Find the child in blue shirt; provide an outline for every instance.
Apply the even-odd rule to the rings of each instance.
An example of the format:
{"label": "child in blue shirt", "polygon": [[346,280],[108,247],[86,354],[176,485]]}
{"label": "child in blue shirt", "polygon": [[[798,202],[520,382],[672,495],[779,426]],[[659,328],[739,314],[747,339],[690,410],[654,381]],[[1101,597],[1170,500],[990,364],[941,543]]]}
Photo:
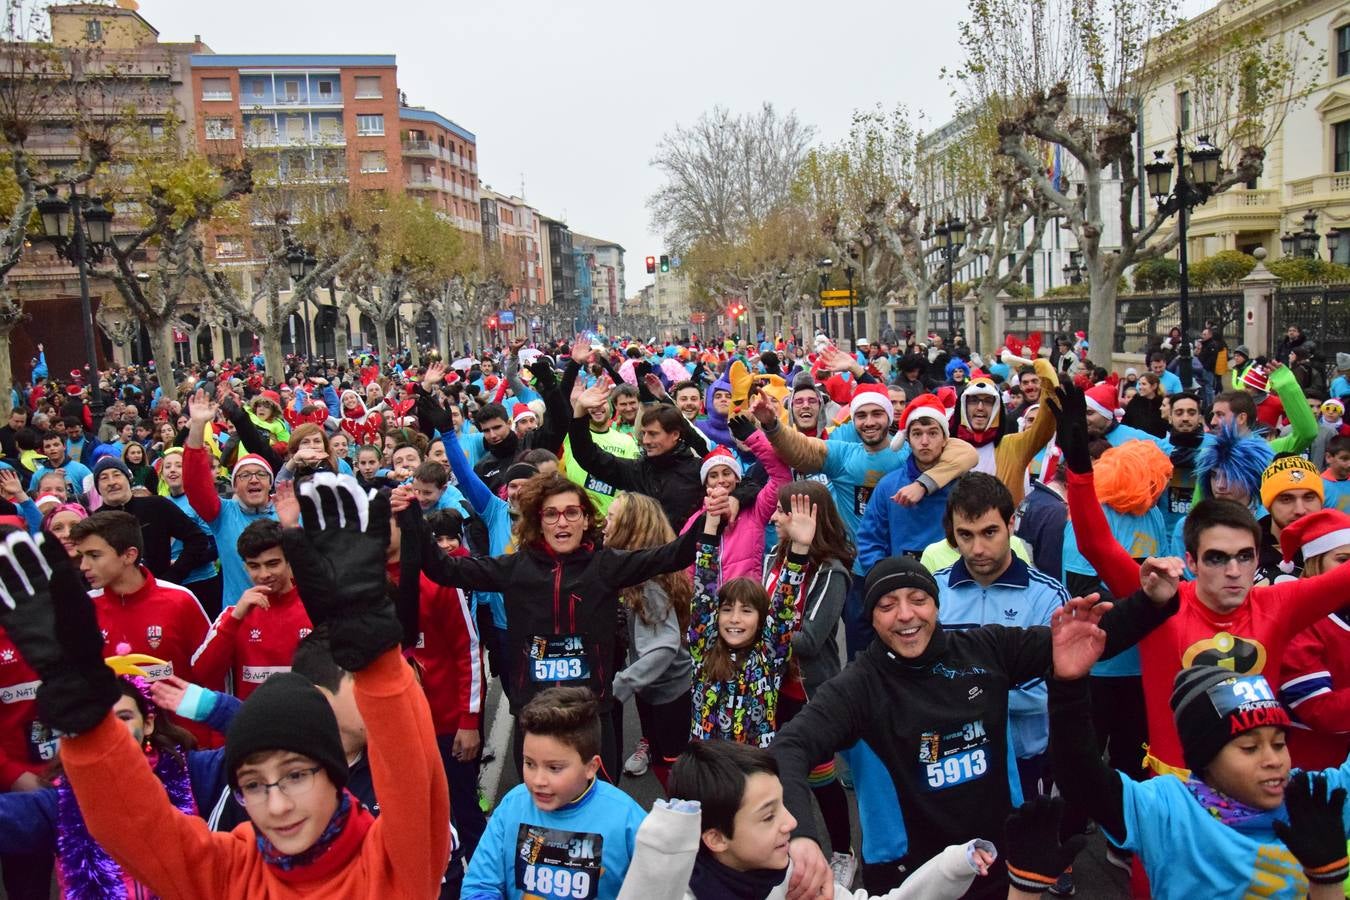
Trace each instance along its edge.
{"label": "child in blue shirt", "polygon": [[1290,719],[1262,674],[1240,674],[1219,666],[1195,665],[1179,670],[1170,701],[1189,773],[1185,780],[1172,773],[1138,783],[1102,764],[1093,733],[1086,673],[1096,655],[1068,635],[1090,633],[1096,625],[1067,610],[1055,615],[1054,677],[1049,680],[1051,738],[1056,760],[1056,779],[1067,802],[1078,805],[1098,823],[1112,844],[1138,854],[1150,881],[1151,895],[1159,900],[1260,896],[1276,898],[1341,897],[1340,884],[1347,874],[1345,788],[1350,782],[1350,764],[1316,773],[1298,773],[1290,780],[1290,757],[1284,738]]}
{"label": "child in blue shirt", "polygon": [[507,793],[496,807],[468,868],[461,895],[466,900],[521,900],[526,897],[591,900],[616,900],[635,849],[637,832],[645,813],[625,792],[596,777],[600,766],[601,729],[597,702],[588,687],[559,687],[543,690],[521,710],[516,722],[523,736],[523,782]]}

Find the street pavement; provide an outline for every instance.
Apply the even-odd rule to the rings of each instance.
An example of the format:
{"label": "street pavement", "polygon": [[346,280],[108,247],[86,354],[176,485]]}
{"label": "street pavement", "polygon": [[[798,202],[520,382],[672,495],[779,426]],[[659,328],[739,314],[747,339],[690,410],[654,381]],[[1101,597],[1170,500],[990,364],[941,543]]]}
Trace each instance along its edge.
{"label": "street pavement", "polygon": [[[512,718],[503,702],[498,680],[493,680],[485,713],[487,725],[486,747],[493,751],[495,757],[484,766],[480,782],[483,789],[495,801],[520,782],[510,758]],[[1106,862],[1105,853],[1106,842],[1099,833],[1094,833],[1075,863],[1076,897],[1085,900],[1129,900],[1128,879],[1125,873]],[[650,809],[654,801],[664,795],[656,778],[650,772],[640,777],[622,776],[620,785],[644,809]],[[621,759],[626,759],[641,731],[635,708],[630,702],[625,709]],[[855,806],[852,827],[855,847],[861,846]],[[818,832],[824,833],[823,823],[818,823]]]}

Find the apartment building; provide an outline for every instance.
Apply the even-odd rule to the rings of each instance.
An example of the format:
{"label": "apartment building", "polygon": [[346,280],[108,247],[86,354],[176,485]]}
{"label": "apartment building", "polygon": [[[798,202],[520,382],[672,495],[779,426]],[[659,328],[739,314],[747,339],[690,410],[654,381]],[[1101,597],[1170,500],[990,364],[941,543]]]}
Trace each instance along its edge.
{"label": "apartment building", "polygon": [[476,234],[482,231],[475,135],[447,118],[429,110],[404,106],[399,109],[399,124],[405,188],[409,194],[432,206],[459,229]]}
{"label": "apartment building", "polygon": [[513,195],[503,195],[484,185],[479,189],[482,231],[485,244],[500,247],[505,266],[510,274],[511,290],[509,297],[511,305],[536,306],[547,301],[540,215],[521,198]]}
{"label": "apartment building", "polygon": [[616,242],[609,241],[574,232],[573,237],[574,253],[579,254],[578,267],[585,265],[590,268],[591,296],[590,301],[593,306],[594,315],[617,315],[626,295],[624,264],[624,248]]}

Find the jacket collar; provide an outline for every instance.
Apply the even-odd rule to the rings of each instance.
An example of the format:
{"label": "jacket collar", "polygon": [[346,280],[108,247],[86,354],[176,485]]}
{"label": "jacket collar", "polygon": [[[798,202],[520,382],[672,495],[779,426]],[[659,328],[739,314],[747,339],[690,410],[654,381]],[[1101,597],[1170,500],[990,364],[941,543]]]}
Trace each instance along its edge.
{"label": "jacket collar", "polygon": [[[1029,585],[1029,577],[1027,565],[1014,553],[1009,568],[990,586],[995,586],[1026,589]],[[964,564],[964,559],[960,558],[952,565],[948,579],[948,587],[953,588],[969,583],[973,584],[977,583]]]}

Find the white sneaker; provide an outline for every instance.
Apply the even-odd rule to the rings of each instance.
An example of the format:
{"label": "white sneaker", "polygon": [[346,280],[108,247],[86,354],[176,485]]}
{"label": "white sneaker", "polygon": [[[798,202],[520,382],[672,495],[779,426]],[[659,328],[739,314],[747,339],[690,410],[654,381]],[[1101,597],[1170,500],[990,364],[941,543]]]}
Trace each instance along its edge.
{"label": "white sneaker", "polygon": [[644,774],[648,771],[650,762],[650,754],[649,743],[646,738],[641,738],[638,742],[633,753],[625,762],[623,767],[626,774],[636,777]]}
{"label": "white sneaker", "polygon": [[834,852],[831,857],[829,865],[833,873],[833,882],[851,890],[858,866],[856,855],[850,853],[842,853]]}

